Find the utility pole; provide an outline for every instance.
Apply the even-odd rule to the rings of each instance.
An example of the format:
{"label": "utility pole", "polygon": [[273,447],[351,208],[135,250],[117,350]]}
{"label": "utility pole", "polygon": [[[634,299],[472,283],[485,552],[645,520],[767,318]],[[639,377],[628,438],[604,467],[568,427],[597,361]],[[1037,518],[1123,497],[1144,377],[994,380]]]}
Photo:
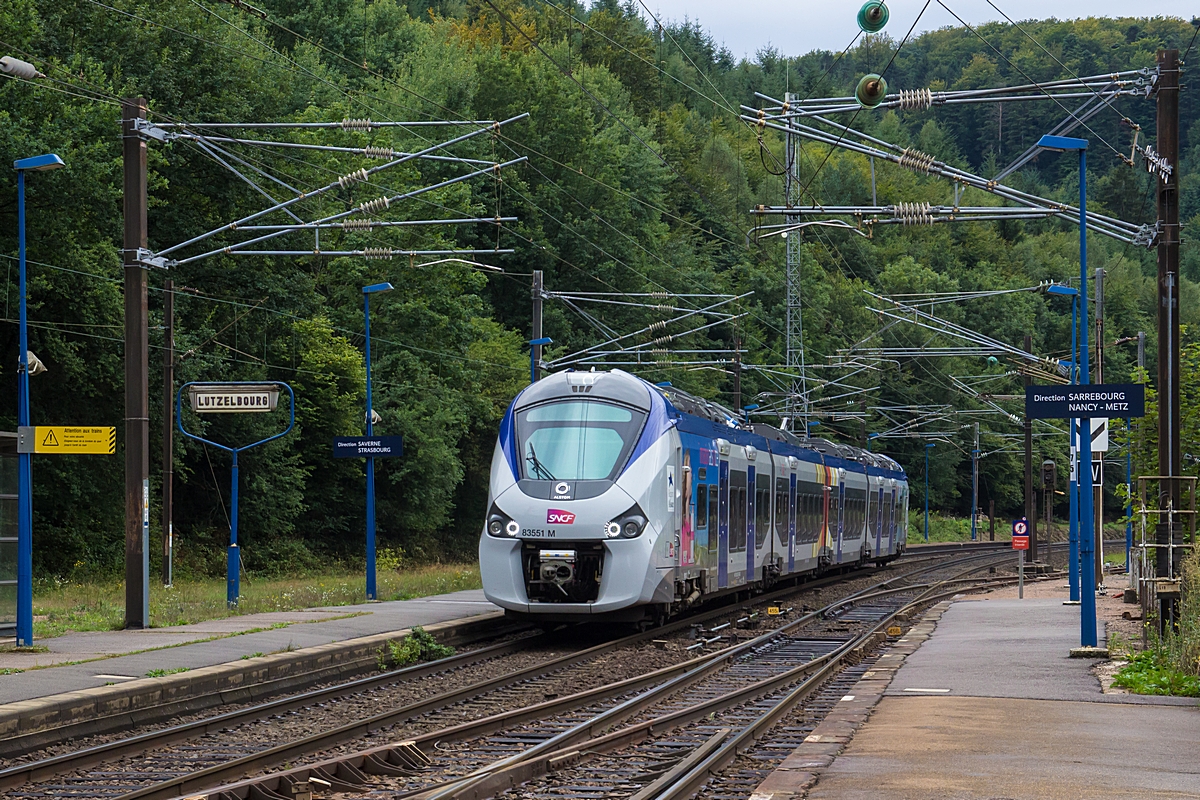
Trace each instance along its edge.
{"label": "utility pole", "polygon": [[995,540],[995,500],[989,497],[989,541],[994,542]]}
{"label": "utility pole", "polygon": [[[544,294],[543,271],[534,269],[532,280],[532,333],[531,340],[537,340],[543,338],[543,304]],[[541,377],[542,345],[537,344],[532,345],[535,383]]]}
{"label": "utility pole", "polygon": [[124,247],[123,251],[125,330],[125,435],[126,511],[125,537],[126,629],[149,628],[149,562],[148,558],[149,498],[148,320],[147,305],[147,268],[139,259],[139,250],[148,248],[147,187],[147,146],[137,127],[136,119],[146,119],[147,109],[145,98],[122,99],[122,119],[124,194]]}
{"label": "utility pole", "polygon": [[979,424],[977,421],[974,425],[974,446],[972,452],[972,502],[971,525],[971,541],[977,541],[978,497],[979,471],[979,456],[980,452],[979,439]]}
{"label": "utility pole", "polygon": [[[1093,476],[1094,540],[1096,544],[1094,551],[1094,572],[1096,584],[1092,589],[1098,589],[1104,585],[1103,564],[1103,505],[1104,451],[1092,451]],[[1104,360],[1104,279],[1106,274],[1104,268],[1095,268],[1096,314],[1096,363],[1094,384],[1104,384],[1103,364]],[[1111,429],[1109,424],[1112,420],[1105,420],[1105,425]],[[1089,438],[1091,435],[1091,423],[1089,423]]]}
{"label": "utility pole", "polygon": [[[1027,522],[1029,538],[1029,551],[1033,559],[1037,560],[1037,526],[1036,503],[1033,487],[1032,423],[1031,417],[1026,416],[1024,420],[1025,455],[1025,493],[1024,516]],[[1024,348],[1026,352],[1032,353],[1032,337],[1029,333],[1024,336]],[[1026,387],[1032,385],[1032,378],[1027,373],[1024,377],[1024,383]]]}
{"label": "utility pole", "polygon": [[162,581],[164,586],[171,586],[173,582],[173,465],[174,389],[174,302],[173,279],[164,280],[164,359],[163,402],[162,503]]}
{"label": "utility pole", "polygon": [[[1175,477],[1181,474],[1179,352],[1179,266],[1180,244],[1179,211],[1179,52],[1173,49],[1157,51],[1157,88],[1156,149],[1165,167],[1158,169],[1158,192],[1157,199],[1159,234],[1157,253],[1158,301],[1158,353],[1157,383],[1159,388],[1158,451],[1158,474],[1165,477],[1160,489],[1159,508],[1180,509],[1180,486]],[[1182,526],[1176,525],[1173,513],[1155,527],[1156,575],[1160,577],[1175,577],[1180,567],[1177,546],[1181,544]],[[1159,611],[1159,624],[1164,627],[1174,616],[1175,607],[1170,600],[1162,600]]]}

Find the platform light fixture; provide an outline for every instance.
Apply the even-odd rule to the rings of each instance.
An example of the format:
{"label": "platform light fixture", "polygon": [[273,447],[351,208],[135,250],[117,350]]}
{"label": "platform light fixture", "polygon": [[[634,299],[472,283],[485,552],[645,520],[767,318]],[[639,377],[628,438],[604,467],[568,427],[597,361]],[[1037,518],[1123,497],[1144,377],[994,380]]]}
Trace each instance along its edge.
{"label": "platform light fixture", "polygon": [[[1098,643],[1096,625],[1096,581],[1094,559],[1095,545],[1093,495],[1090,445],[1079,448],[1080,459],[1078,480],[1081,583],[1080,600],[1080,638],[1082,647],[1096,647]],[[1078,293],[1079,321],[1079,359],[1078,382],[1082,386],[1090,383],[1088,327],[1087,265],[1086,166],[1087,140],[1072,137],[1045,135],[1038,142],[1039,148],[1055,152],[1078,152],[1079,178],[1080,283]],[[1084,429],[1081,418],[1079,428],[1081,434]]]}

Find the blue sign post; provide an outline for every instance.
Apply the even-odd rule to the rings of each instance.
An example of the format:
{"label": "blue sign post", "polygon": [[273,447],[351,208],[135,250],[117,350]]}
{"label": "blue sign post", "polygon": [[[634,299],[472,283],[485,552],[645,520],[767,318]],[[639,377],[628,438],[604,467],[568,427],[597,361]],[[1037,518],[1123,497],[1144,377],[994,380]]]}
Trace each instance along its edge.
{"label": "blue sign post", "polygon": [[[227,551],[227,604],[231,609],[237,606],[240,595],[240,552],[238,542],[238,488],[239,480],[238,453],[286,436],[293,428],[295,419],[295,402],[293,389],[286,383],[274,381],[270,382],[228,382],[210,383],[188,382],[178,390],[176,404],[176,417],[180,432],[190,438],[232,453],[232,463],[230,529],[230,544]],[[244,446],[227,446],[189,432],[183,427],[182,400],[185,390],[189,390],[194,410],[200,413],[237,413],[270,411],[274,409],[280,387],[286,390],[289,396],[289,422],[287,428],[282,432]]]}

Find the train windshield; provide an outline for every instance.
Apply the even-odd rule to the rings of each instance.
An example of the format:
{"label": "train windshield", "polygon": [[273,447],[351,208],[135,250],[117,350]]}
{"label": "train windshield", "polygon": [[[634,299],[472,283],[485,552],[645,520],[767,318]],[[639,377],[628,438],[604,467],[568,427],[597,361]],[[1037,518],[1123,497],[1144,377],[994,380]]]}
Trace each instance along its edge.
{"label": "train windshield", "polygon": [[643,412],[608,403],[590,400],[570,400],[537,406],[517,414],[517,433],[523,449],[524,478],[538,480],[611,480],[620,469],[636,441],[645,417]]}

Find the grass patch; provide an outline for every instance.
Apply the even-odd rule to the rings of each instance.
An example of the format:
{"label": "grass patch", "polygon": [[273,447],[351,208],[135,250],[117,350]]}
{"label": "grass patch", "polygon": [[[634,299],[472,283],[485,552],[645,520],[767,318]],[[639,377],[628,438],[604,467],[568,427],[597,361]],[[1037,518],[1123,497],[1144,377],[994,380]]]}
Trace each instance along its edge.
{"label": "grass patch", "polygon": [[[181,581],[170,587],[152,585],[150,595],[150,614],[153,627],[175,626],[240,615],[362,603],[365,597],[365,576],[340,573],[276,579],[243,579],[241,585],[243,594],[235,611],[226,608],[226,585],[223,578]],[[34,597],[35,637],[48,638],[72,631],[117,630],[124,626],[124,585],[122,581],[103,582],[59,583],[38,587]],[[481,587],[478,564],[445,564],[394,570],[380,570],[376,580],[380,600],[401,600]]]}
{"label": "grass patch", "polygon": [[402,639],[388,641],[385,647],[377,650],[377,666],[382,671],[403,667],[422,661],[431,661],[453,656],[456,652],[453,647],[439,644],[434,637],[418,625],[410,634]]}
{"label": "grass patch", "polygon": [[1157,636],[1157,621],[1152,619],[1145,622],[1149,640],[1147,649],[1131,656],[1128,664],[1118,672],[1114,679],[1114,684],[1138,694],[1167,695],[1190,697],[1200,697],[1200,548],[1194,548],[1182,567],[1182,593],[1178,626],[1168,629],[1163,637]]}
{"label": "grass patch", "polygon": [[[971,526],[969,517],[963,518],[947,517],[931,512],[929,519],[929,542],[957,542],[970,541]],[[907,543],[912,544],[924,543],[924,511],[914,512],[910,511]],[[1009,540],[1011,529],[1007,524],[1002,527],[998,519],[996,534],[997,540]],[[988,541],[988,530],[986,522],[977,526],[977,538],[981,541]]]}
{"label": "grass patch", "polygon": [[178,667],[180,668],[162,669],[153,669],[144,674],[149,678],[164,677],[169,675],[182,673],[190,670],[190,667]]}
{"label": "grass patch", "polygon": [[1164,649],[1157,648],[1139,653],[1131,657],[1129,663],[1116,674],[1112,685],[1127,689],[1136,694],[1200,697],[1200,677],[1181,672]]}

